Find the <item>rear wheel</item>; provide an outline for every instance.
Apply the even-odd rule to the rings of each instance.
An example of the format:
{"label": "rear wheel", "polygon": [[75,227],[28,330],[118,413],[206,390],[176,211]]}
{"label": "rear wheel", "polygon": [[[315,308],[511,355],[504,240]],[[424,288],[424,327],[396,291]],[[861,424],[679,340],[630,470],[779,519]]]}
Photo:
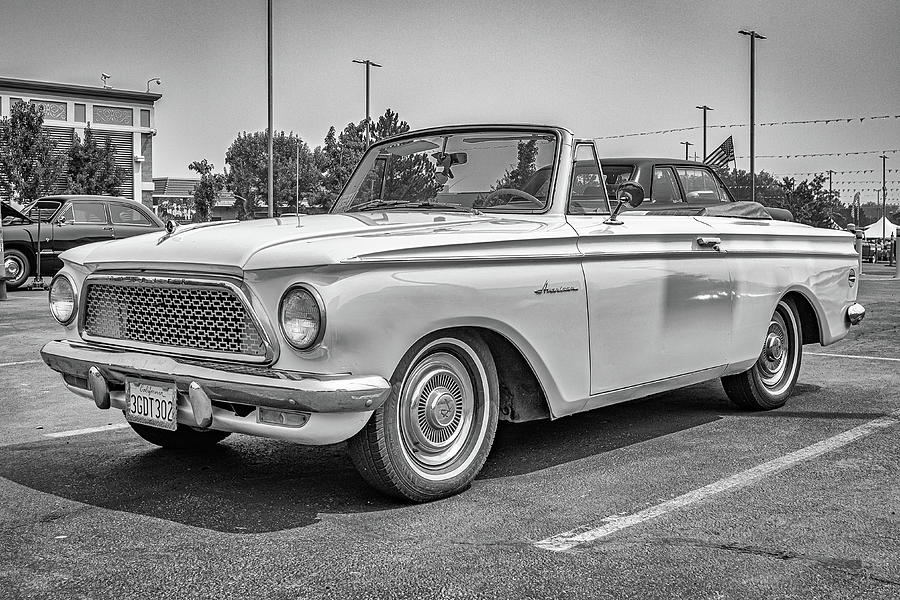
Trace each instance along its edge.
{"label": "rear wheel", "polygon": [[476,334],[460,331],[452,334],[431,336],[411,349],[397,367],[391,382],[393,391],[386,403],[375,412],[369,422],[349,443],[350,455],[356,467],[367,482],[386,494],[419,502],[430,501],[455,494],[468,487],[483,465],[492,445],[498,420],[499,386],[494,362],[486,343]]}
{"label": "rear wheel", "polygon": [[214,430],[198,430],[185,425],[179,424],[175,431],[171,431],[135,423],[128,422],[133,430],[141,437],[152,444],[168,449],[191,450],[207,448],[212,446],[229,436],[231,432],[226,432]]}
{"label": "rear wheel", "polygon": [[4,263],[6,275],[9,278],[6,283],[8,289],[13,290],[23,285],[30,275],[30,264],[24,253],[16,249],[9,249],[4,251]]}
{"label": "rear wheel", "polygon": [[721,378],[727,396],[739,407],[754,410],[768,410],[783,406],[793,390],[798,378],[802,355],[802,335],[801,324],[796,304],[790,299],[782,299],[778,304],[769,325],[761,354],[753,367],[742,373]]}

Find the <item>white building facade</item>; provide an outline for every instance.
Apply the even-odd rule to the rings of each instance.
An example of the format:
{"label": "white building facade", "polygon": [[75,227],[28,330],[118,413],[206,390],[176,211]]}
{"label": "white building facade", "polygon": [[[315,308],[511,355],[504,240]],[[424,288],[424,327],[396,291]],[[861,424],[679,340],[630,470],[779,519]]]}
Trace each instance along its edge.
{"label": "white building facade", "polygon": [[[19,102],[27,102],[44,107],[44,127],[56,142],[58,151],[65,153],[72,146],[73,134],[83,139],[85,129],[89,124],[95,138],[102,145],[108,139],[115,147],[116,163],[124,172],[123,184],[119,190],[121,196],[142,201],[146,206],[151,207],[154,188],[152,176],[152,138],[156,134],[154,108],[161,95],[155,93],[7,78],[0,77],[0,117],[9,117],[12,106]],[[64,176],[57,184],[57,193],[65,190]]]}

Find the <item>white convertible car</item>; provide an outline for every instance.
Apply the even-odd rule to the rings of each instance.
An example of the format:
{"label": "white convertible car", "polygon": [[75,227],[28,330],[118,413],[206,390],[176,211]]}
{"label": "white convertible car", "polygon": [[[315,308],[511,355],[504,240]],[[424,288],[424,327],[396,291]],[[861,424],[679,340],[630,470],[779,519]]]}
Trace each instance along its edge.
{"label": "white convertible car", "polygon": [[[349,441],[350,456],[367,482],[389,494],[421,502],[447,496],[467,487],[487,460],[498,422],[557,418],[719,377],[731,400],[750,410],[782,407],[798,379],[803,344],[833,344],[866,313],[856,301],[857,258],[853,235],[774,219],[758,204],[732,202],[714,173],[699,163],[654,167],[641,185],[620,165],[604,174],[596,144],[555,126],[494,125],[445,127],[413,132],[377,143],[364,156],[329,214],[242,222],[205,223],[69,250],[50,290],[50,311],[65,329],[65,338],[45,344],[41,355],[74,393],[93,399],[98,408],[121,410],[138,435],[162,447],[191,448],[215,444],[233,432],[313,444]],[[653,210],[653,204],[664,197],[679,210]]]}

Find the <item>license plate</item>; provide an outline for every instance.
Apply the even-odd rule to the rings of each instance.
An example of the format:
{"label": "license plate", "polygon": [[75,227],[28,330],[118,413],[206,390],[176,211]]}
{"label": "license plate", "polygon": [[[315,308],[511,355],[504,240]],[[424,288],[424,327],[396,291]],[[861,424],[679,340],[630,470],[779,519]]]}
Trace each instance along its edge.
{"label": "license plate", "polygon": [[174,384],[128,379],[126,383],[126,404],[125,417],[131,422],[173,431],[177,429],[177,399],[176,388]]}

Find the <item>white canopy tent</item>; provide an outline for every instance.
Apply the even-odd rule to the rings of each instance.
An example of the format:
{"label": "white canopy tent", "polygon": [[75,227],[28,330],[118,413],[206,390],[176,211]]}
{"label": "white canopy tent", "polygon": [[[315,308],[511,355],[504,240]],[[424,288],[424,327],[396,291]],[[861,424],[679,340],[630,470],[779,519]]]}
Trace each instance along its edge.
{"label": "white canopy tent", "polygon": [[883,237],[891,238],[894,235],[896,235],[896,231],[899,226],[894,224],[885,217],[881,217],[878,221],[868,226],[864,230],[864,237],[868,239],[879,239]]}

